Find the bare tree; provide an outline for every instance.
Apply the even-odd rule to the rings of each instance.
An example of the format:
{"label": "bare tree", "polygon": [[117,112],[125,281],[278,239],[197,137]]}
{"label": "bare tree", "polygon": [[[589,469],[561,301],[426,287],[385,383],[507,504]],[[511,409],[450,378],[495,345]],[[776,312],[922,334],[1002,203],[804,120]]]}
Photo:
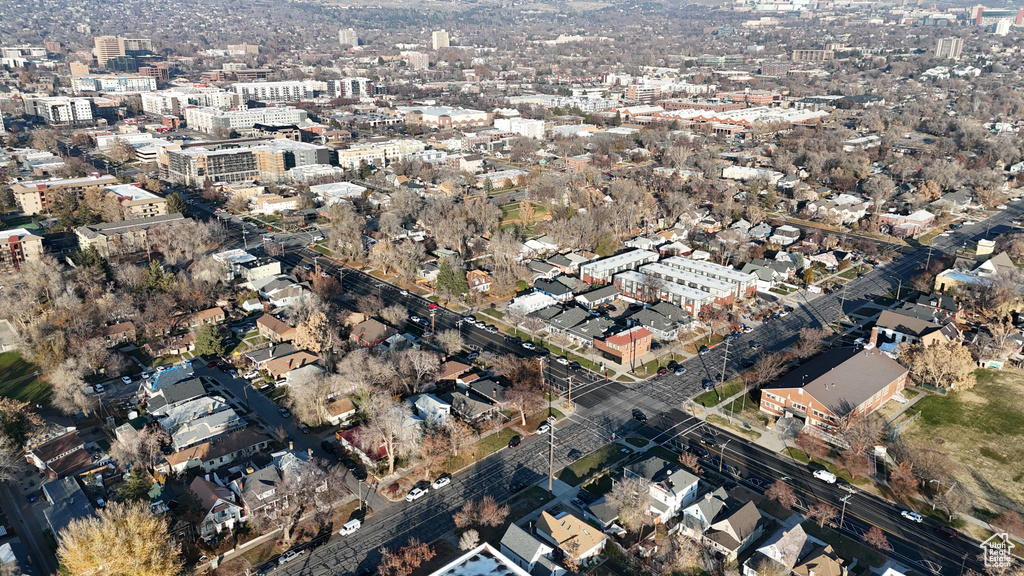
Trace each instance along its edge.
{"label": "bare tree", "polygon": [[408,318],[408,311],[406,307],[400,304],[393,304],[382,309],[379,313],[382,319],[395,326],[398,326]]}
{"label": "bare tree", "polygon": [[956,487],[952,487],[933,496],[932,501],[937,509],[943,510],[951,521],[957,514],[968,511],[973,502],[970,496],[962,489]]}
{"label": "bare tree", "polygon": [[913,466],[911,462],[907,460],[901,460],[894,466],[890,470],[889,484],[895,495],[899,497],[912,497],[917,495],[918,491],[919,482],[913,471]]}
{"label": "bare tree", "polygon": [[969,351],[957,341],[935,343],[926,347],[918,345],[911,347],[907,357],[912,371],[917,378],[941,388],[953,390],[964,390],[972,388],[976,382],[974,372],[976,365]]}
{"label": "bare tree", "polygon": [[428,544],[422,543],[417,539],[412,538],[407,545],[396,550],[382,548],[379,569],[382,576],[408,576],[424,562],[430,561],[436,554]]}
{"label": "bare tree", "polygon": [[883,531],[878,526],[874,526],[862,536],[865,543],[879,550],[886,551],[893,550],[887,539]]}
{"label": "bare tree", "polygon": [[417,440],[413,426],[406,426],[412,416],[409,408],[404,404],[396,402],[392,397],[380,392],[373,392],[360,407],[367,418],[361,440],[365,448],[377,449],[378,447],[384,452],[388,467],[387,476],[394,473],[396,459],[411,453],[416,448]]}
{"label": "bare tree", "polygon": [[74,414],[80,412],[87,414],[94,410],[97,404],[96,395],[86,394],[86,387],[83,377],[83,370],[79,363],[76,359],[69,359],[61,364],[57,369],[50,374],[49,380],[53,388],[53,404],[65,414]]}
{"label": "bare tree", "polygon": [[1007,510],[994,520],[992,524],[993,526],[1010,534],[1018,538],[1024,537],[1024,523],[1018,513],[1014,510]]}
{"label": "bare tree", "polygon": [[473,529],[469,529],[462,533],[459,542],[459,548],[464,551],[468,551],[476,548],[479,542],[479,533]]}
{"label": "bare tree", "polygon": [[682,465],[696,475],[701,475],[702,469],[699,463],[699,458],[694,454],[690,452],[684,452],[678,459],[681,465]]}
{"label": "bare tree", "polygon": [[839,512],[835,507],[823,502],[810,506],[808,516],[811,519],[816,521],[819,527],[823,527],[839,516]]}
{"label": "bare tree", "polygon": [[457,353],[463,349],[464,343],[463,339],[458,330],[442,330],[435,338],[437,343],[445,353],[449,355]]}
{"label": "bare tree", "polygon": [[609,504],[617,511],[619,523],[629,531],[640,531],[641,541],[643,527],[651,524],[653,520],[650,510],[652,499],[649,486],[646,480],[632,476],[626,476],[616,482],[611,492],[606,497]]}
{"label": "bare tree", "polygon": [[458,457],[461,453],[466,460],[470,459],[475,455],[478,445],[478,437],[471,427],[460,420],[449,418],[445,425],[449,438],[449,442],[453,456]]}
{"label": "bare tree", "polygon": [[792,508],[797,504],[798,500],[796,495],[792,487],[785,483],[778,481],[771,485],[765,493],[766,497],[775,501],[785,508]]}

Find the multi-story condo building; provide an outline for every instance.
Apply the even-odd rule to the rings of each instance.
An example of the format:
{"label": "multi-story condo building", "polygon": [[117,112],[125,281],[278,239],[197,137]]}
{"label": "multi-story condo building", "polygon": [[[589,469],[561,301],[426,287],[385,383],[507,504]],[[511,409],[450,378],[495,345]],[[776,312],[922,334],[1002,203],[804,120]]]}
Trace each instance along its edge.
{"label": "multi-story condo building", "polygon": [[516,134],[540,140],[544,138],[545,130],[545,121],[537,119],[513,118],[494,119],[494,127],[498,130],[505,132]]}
{"label": "multi-story condo building", "polygon": [[143,76],[128,76],[104,75],[88,77],[72,77],[72,87],[76,95],[85,92],[96,92],[116,94],[132,94],[152,91],[157,89],[157,83],[155,78]]}
{"label": "multi-story condo building", "polygon": [[665,265],[700,274],[715,279],[729,282],[735,285],[735,298],[740,299],[754,296],[756,292],[757,278],[755,274],[742,272],[733,268],[707,261],[678,257],[670,257],[659,262]]}
{"label": "multi-story condo building", "polygon": [[136,185],[109,185],[104,187],[110,194],[116,197],[120,205],[122,218],[127,220],[167,215],[167,200]]}
{"label": "multi-story condo building", "polygon": [[614,275],[614,283],[619,289],[621,295],[638,301],[653,302],[663,300],[675,305],[695,317],[699,315],[701,311],[713,305],[716,300],[715,296],[700,289],[665,280],[636,271],[627,270]]}
{"label": "multi-story condo building", "polygon": [[405,116],[407,122],[423,124],[441,128],[455,128],[469,126],[485,126],[490,125],[493,119],[493,113],[477,110],[443,106],[419,107],[403,107],[396,107],[396,109]]}
{"label": "multi-story condo building", "polygon": [[792,62],[820,62],[829,61],[834,59],[834,52],[831,50],[813,50],[804,49],[800,50],[794,50],[792,53]]}
{"label": "multi-story condo building", "polygon": [[159,116],[167,115],[182,116],[184,109],[188,106],[194,106],[227,109],[239,106],[239,96],[235,93],[222,90],[218,88],[179,88],[179,89],[145,93],[141,94],[143,110],[145,113]]}
{"label": "multi-story condo building", "polygon": [[424,70],[429,68],[429,56],[425,53],[413,51],[401,51],[400,56],[407,61],[409,67],[415,70]]}
{"label": "multi-story condo building", "polygon": [[190,185],[201,185],[207,178],[215,182],[234,182],[258,180],[280,182],[290,179],[289,170],[295,167],[330,164],[330,150],[324,146],[281,139],[256,139],[240,142],[236,140],[229,141],[231,147],[221,148],[217,145],[188,147],[178,150],[167,150],[167,173],[169,181]]}
{"label": "multi-story condo building", "polygon": [[372,82],[369,78],[361,77],[349,77],[339,80],[327,81],[327,92],[329,97],[336,98],[361,98],[373,96],[373,87]]}
{"label": "multi-story condo building", "polygon": [[95,175],[89,177],[69,179],[58,179],[42,181],[32,181],[16,184],[12,188],[17,204],[25,215],[32,215],[50,212],[52,203],[59,195],[69,192],[75,193],[79,200],[83,199],[86,190],[93,187],[102,187],[117,184],[117,179],[108,175],[101,176]]}
{"label": "multi-story condo building", "polygon": [[185,109],[185,119],[188,126],[195,130],[207,133],[212,133],[219,129],[242,131],[251,129],[255,124],[274,125],[303,125],[307,119],[307,113],[303,110],[291,107],[278,107],[252,108],[242,105],[236,109],[226,110],[209,107],[190,107]]}
{"label": "multi-story condo building", "polygon": [[94,123],[93,104],[89,98],[73,98],[57,96],[59,97],[27,97],[24,101],[25,113],[30,116],[38,117],[48,125],[63,126],[89,125]]}
{"label": "multi-story condo building", "polygon": [[937,41],[937,45],[935,51],[935,59],[950,59],[957,60],[960,58],[964,44],[963,38],[955,37],[948,37],[946,38],[941,38]]}
{"label": "multi-story condo building", "polygon": [[250,82],[233,84],[229,89],[238,94],[242,102],[254,101],[268,103],[280,103],[297,101],[314,97],[313,83],[308,81],[278,81],[276,82]]}
{"label": "multi-story condo building", "polygon": [[580,268],[580,278],[584,281],[591,284],[606,284],[611,282],[615,274],[628,270],[635,270],[643,265],[655,262],[660,258],[657,252],[642,250],[634,250],[583,264]]}
{"label": "multi-story condo building", "polygon": [[339,41],[342,46],[352,46],[354,47],[359,45],[359,40],[357,30],[351,29],[344,29],[339,31]]}
{"label": "multi-story condo building", "polygon": [[448,32],[444,30],[432,32],[432,49],[437,50],[450,47],[450,37]]}
{"label": "multi-story condo building", "polygon": [[136,38],[126,38],[114,36],[101,36],[94,38],[94,47],[93,52],[97,60],[97,63],[100,68],[105,68],[109,60],[124,56],[133,56],[152,53],[152,43],[150,39]]}
{"label": "multi-story condo building", "polygon": [[80,249],[95,247],[101,256],[108,258],[115,256],[130,254],[146,250],[148,230],[155,226],[171,224],[186,220],[180,213],[167,215],[91,225],[81,226],[75,230]]}
{"label": "multi-story condo building", "polygon": [[338,165],[348,168],[357,168],[363,163],[370,165],[383,166],[390,162],[401,161],[409,155],[425,150],[425,144],[417,140],[389,140],[377,142],[370,142],[353,145],[346,149],[338,150]]}
{"label": "multi-story condo building", "polygon": [[43,256],[42,237],[34,234],[23,228],[0,231],[0,271],[7,272],[18,270],[23,263],[37,261]]}

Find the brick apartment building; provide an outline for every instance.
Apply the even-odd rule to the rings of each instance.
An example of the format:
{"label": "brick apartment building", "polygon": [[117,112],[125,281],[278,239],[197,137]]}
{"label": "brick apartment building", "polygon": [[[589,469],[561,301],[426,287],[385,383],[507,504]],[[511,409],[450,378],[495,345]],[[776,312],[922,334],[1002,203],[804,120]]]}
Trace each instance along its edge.
{"label": "brick apartment building", "polygon": [[905,388],[908,377],[908,370],[888,356],[876,349],[860,350],[850,347],[830,349],[762,389],[760,408],[763,412],[780,417],[795,417],[801,419],[810,430],[825,434],[834,433],[842,422],[869,414],[882,406],[897,393]]}
{"label": "brick apartment building", "polygon": [[603,357],[619,364],[629,364],[650,351],[653,335],[650,331],[640,325],[629,329],[605,338],[594,338],[594,348],[600,352]]}

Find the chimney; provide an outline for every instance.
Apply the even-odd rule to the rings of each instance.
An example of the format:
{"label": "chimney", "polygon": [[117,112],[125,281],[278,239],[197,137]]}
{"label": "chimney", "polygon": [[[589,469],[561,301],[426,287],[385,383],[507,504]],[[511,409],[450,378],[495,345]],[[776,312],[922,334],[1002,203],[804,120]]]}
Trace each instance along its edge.
{"label": "chimney", "polygon": [[293,450],[294,449],[294,445],[293,441],[289,441],[289,450]]}
{"label": "chimney", "polygon": [[872,349],[870,348],[875,348],[877,344],[878,332],[879,331],[877,326],[873,326],[871,332],[870,337],[867,348]]}
{"label": "chimney", "polygon": [[308,450],[307,448],[307,453],[310,458],[314,457],[313,456],[313,451],[310,447]]}
{"label": "chimney", "polygon": [[495,386],[492,391],[492,395],[496,400],[496,395],[497,389]]}

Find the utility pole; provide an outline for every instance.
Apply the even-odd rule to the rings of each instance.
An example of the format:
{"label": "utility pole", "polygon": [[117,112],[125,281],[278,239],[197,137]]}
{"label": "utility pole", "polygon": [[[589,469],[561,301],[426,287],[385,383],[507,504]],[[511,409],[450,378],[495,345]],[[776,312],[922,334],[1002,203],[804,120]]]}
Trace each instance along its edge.
{"label": "utility pole", "polygon": [[845,515],[845,510],[848,500],[852,498],[854,494],[850,494],[845,497],[841,499],[843,504],[840,521],[839,526],[839,530],[841,531],[843,527]]}
{"label": "utility pole", "polygon": [[926,274],[930,265],[930,261],[932,253],[932,247],[933,246],[929,245],[925,269]]}
{"label": "utility pole", "polygon": [[898,285],[897,295],[896,296],[896,300],[899,301],[900,297],[902,283],[902,279],[900,279]]}
{"label": "utility pole", "polygon": [[554,450],[554,432],[553,417],[549,416],[549,484],[548,488],[551,495],[554,496],[553,489],[553,476],[554,464],[553,460]]}
{"label": "utility pole", "polygon": [[723,444],[720,453],[719,470],[719,474],[721,474],[724,464],[724,451],[727,445],[732,439],[730,438]]}
{"label": "utility pole", "polygon": [[572,385],[573,377],[571,374],[568,378],[568,397],[567,399],[570,405],[572,404],[571,397]]}
{"label": "utility pole", "polygon": [[727,361],[731,340],[727,336],[726,343],[725,352],[723,358],[723,364],[721,374],[719,381],[724,384],[726,371]]}

